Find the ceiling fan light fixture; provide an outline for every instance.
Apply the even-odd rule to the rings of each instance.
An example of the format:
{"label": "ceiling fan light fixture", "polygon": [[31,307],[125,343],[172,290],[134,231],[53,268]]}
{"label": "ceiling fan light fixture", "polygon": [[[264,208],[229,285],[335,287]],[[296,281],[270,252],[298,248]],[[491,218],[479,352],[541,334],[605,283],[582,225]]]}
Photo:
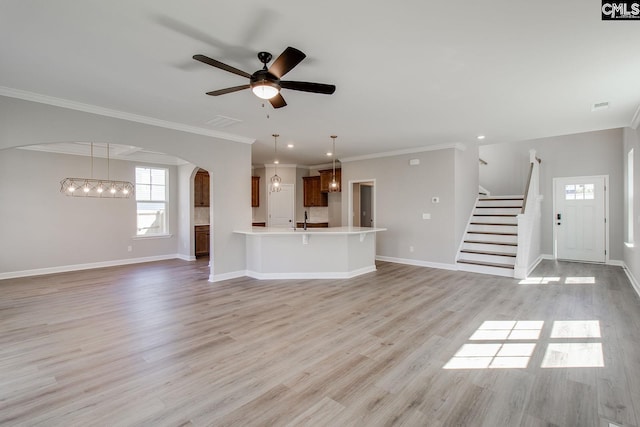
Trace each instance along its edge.
{"label": "ceiling fan light fixture", "polygon": [[279,94],[280,89],[279,85],[275,84],[274,82],[270,82],[265,80],[254,83],[252,83],[251,88],[254,94],[258,97],[266,100],[270,99]]}

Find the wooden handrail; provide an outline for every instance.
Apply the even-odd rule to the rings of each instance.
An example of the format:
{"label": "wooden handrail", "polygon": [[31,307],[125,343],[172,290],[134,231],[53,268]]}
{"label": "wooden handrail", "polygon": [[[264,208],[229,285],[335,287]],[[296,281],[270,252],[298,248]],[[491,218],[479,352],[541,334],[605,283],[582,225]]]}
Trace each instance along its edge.
{"label": "wooden handrail", "polygon": [[[521,213],[525,214],[525,211],[528,195],[530,185],[534,166],[534,162],[531,162],[530,165],[529,173],[524,195],[523,203]],[[541,160],[536,157],[536,161],[537,159],[540,164]]]}

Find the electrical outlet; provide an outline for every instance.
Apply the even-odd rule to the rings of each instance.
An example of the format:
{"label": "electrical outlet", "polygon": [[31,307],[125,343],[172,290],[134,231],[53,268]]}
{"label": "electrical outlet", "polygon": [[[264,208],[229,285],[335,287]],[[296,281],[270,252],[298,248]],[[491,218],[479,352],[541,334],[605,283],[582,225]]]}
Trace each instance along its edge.
{"label": "electrical outlet", "polygon": [[127,248],[128,253],[129,252],[132,252],[132,247],[130,244]]}
{"label": "electrical outlet", "polygon": [[414,252],[414,246],[409,246],[409,250],[410,252]]}
{"label": "electrical outlet", "polygon": [[423,213],[422,215],[422,219],[424,220],[428,220],[432,218],[431,217],[430,213]]}

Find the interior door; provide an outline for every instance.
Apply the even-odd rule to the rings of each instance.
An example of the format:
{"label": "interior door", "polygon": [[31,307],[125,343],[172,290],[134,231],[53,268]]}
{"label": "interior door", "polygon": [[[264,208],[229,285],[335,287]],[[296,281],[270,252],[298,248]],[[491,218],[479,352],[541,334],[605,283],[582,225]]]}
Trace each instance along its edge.
{"label": "interior door", "polygon": [[560,259],[577,261],[600,262],[606,262],[606,228],[605,217],[606,209],[605,176],[595,176],[593,177],[582,177],[554,178],[555,207],[554,218],[554,225],[556,240],[556,257]]}
{"label": "interior door", "polygon": [[294,189],[292,184],[281,184],[281,191],[269,193],[269,202],[268,209],[269,227],[293,227],[294,216],[295,194]]}

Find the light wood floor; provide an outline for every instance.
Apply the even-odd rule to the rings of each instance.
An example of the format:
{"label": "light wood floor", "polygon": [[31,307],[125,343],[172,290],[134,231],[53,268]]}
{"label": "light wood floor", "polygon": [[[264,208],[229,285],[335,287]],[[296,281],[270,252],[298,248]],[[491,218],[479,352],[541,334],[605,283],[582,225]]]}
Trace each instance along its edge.
{"label": "light wood floor", "polygon": [[[350,280],[263,281],[239,279],[209,284],[206,261],[189,262],[171,261],[0,281],[0,424],[58,426],[120,425],[311,426],[577,426],[640,425],[640,301],[620,267],[543,262],[532,275],[547,284],[521,284],[512,279],[384,263],[378,264],[378,271]],[[538,330],[538,335],[519,340],[500,338],[471,339],[478,330],[511,328]],[[525,362],[524,368],[443,369],[466,361],[485,363],[488,359],[494,366],[506,361]],[[482,350],[494,344],[506,352],[487,359],[463,357],[469,349]],[[601,347],[600,355],[583,353]],[[529,355],[517,352],[533,346]],[[522,358],[509,358],[508,349]],[[561,367],[541,367],[553,362]]]}

